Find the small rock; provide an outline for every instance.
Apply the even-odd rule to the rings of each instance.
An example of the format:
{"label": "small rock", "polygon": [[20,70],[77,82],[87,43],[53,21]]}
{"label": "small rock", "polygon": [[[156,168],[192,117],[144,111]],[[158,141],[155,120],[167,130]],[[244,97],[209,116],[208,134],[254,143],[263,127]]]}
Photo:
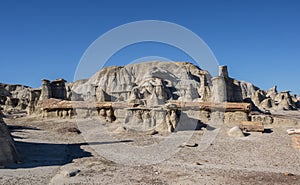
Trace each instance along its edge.
{"label": "small rock", "polygon": [[199,145],[196,143],[192,143],[194,144],[187,144],[184,146],[191,147],[197,147]]}
{"label": "small rock", "polygon": [[244,137],[245,136],[241,129],[240,130],[239,126],[236,126],[232,128],[226,133],[230,136],[233,137]]}
{"label": "small rock", "polygon": [[120,133],[127,131],[127,128],[124,126],[119,126],[115,131],[115,132]]}
{"label": "small rock", "polygon": [[287,131],[288,135],[299,134],[300,134],[300,129],[288,129]]}
{"label": "small rock", "polygon": [[159,133],[158,131],[154,130],[149,134],[151,135],[155,135]]}
{"label": "small rock", "polygon": [[290,173],[286,173],[283,175],[288,176],[296,176],[294,174]]}
{"label": "small rock", "polygon": [[197,165],[203,165],[199,162],[194,163]]}
{"label": "small rock", "polygon": [[196,147],[199,145],[196,143],[184,143],[178,147],[181,147],[179,148],[190,147]]}
{"label": "small rock", "polygon": [[79,172],[80,174],[80,170],[76,169],[70,169],[72,170],[68,170],[64,172],[65,177],[73,177],[77,175]]}
{"label": "small rock", "polygon": [[71,128],[67,128],[67,131],[72,133],[81,134],[81,131],[75,127],[69,127]]}
{"label": "small rock", "polygon": [[81,134],[81,132],[78,128],[74,127],[65,127],[61,128],[57,129],[57,130],[59,133],[68,134],[68,133],[71,134]]}

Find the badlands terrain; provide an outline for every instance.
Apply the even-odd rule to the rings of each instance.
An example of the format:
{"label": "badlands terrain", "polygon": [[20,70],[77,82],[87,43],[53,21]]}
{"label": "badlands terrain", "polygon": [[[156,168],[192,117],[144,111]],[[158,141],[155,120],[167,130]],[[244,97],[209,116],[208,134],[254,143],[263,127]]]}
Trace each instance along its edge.
{"label": "badlands terrain", "polygon": [[2,108],[0,116],[0,184],[300,184],[300,99],[288,91],[278,93],[276,86],[268,90],[263,90],[248,82],[240,81],[230,77],[226,66],[220,66],[218,76],[213,77],[205,70],[186,62],[156,62],[116,66],[104,68],[88,79],[68,83],[63,79],[50,80],[44,79],[40,88],[35,89],[22,85],[0,84],[0,103]]}

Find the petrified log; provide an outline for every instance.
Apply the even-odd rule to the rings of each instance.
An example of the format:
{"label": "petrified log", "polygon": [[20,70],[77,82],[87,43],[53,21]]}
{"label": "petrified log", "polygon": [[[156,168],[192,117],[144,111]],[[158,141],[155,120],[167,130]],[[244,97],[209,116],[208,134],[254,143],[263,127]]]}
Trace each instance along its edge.
{"label": "petrified log", "polygon": [[[75,101],[67,101],[55,99],[50,99],[42,101],[42,106],[41,106],[43,110],[53,110],[62,109],[83,108],[113,108],[111,107],[118,108],[126,108],[130,107],[127,102],[97,102]],[[185,110],[183,109],[189,110],[193,109],[194,110],[201,110],[214,111],[218,110],[219,111],[232,112],[239,111],[246,112],[250,112],[251,110],[251,104],[247,103],[237,103],[227,102],[223,103],[201,102],[188,102],[172,101],[168,102],[175,105],[179,108],[177,109],[179,109]]]}
{"label": "petrified log", "polygon": [[222,103],[204,102],[187,102],[173,101],[169,101],[169,103],[175,104],[180,109],[193,109],[197,110],[216,111],[235,112],[235,111],[250,112],[251,110],[251,104],[247,103],[240,103],[226,102]]}
{"label": "petrified log", "polygon": [[53,111],[51,110],[70,109],[74,109],[79,108],[83,109],[94,108],[104,108],[121,107],[119,108],[125,107],[123,108],[128,107],[125,103],[111,102],[95,102],[77,101],[67,101],[56,99],[50,99],[42,101],[41,105],[41,109],[44,110]]}
{"label": "petrified log", "polygon": [[239,126],[241,129],[241,130],[249,132],[264,132],[264,127],[262,122],[257,122],[245,121],[241,121]]}

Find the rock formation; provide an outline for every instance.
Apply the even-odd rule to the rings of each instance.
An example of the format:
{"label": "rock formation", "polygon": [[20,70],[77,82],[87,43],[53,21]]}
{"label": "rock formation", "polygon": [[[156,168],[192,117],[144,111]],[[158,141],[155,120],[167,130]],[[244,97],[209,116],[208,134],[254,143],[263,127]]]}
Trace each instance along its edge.
{"label": "rock formation", "polygon": [[4,112],[7,113],[23,111],[27,108],[29,102],[30,92],[30,87],[22,85],[12,85],[4,84],[0,83],[0,105],[2,105],[3,109]]}
{"label": "rock formation", "polygon": [[299,101],[295,95],[291,96],[289,91],[279,92],[278,94],[277,89],[275,85],[274,87],[268,90],[269,91],[257,90],[251,97],[252,101],[258,109],[264,111],[269,110],[267,111],[278,110],[295,110],[299,108]]}
{"label": "rock formation", "polygon": [[3,166],[13,163],[17,162],[18,159],[16,150],[14,144],[14,142],[11,136],[8,128],[6,124],[4,123],[1,114],[2,116],[1,110],[0,112],[0,167]]}
{"label": "rock formation", "polygon": [[[213,77],[206,71],[188,62],[164,62],[154,61],[122,66],[113,66],[104,68],[98,72],[89,79],[68,83],[63,79],[57,79],[53,81],[43,80],[41,88],[35,89],[23,86],[11,85],[0,85],[0,102],[3,106],[5,111],[12,109],[27,110],[29,114],[41,115],[47,117],[73,118],[75,116],[83,117],[94,116],[100,117],[103,121],[112,122],[116,120],[134,127],[142,123],[145,128],[151,128],[155,127],[164,130],[174,131],[178,127],[183,127],[180,124],[180,115],[191,114],[185,110],[181,110],[183,106],[175,107],[181,102],[191,105],[194,103],[208,103],[207,108],[218,107],[219,110],[201,109],[196,118],[199,122],[205,123],[209,123],[213,111],[225,111],[229,109],[225,107],[220,108],[223,102],[251,103],[253,111],[265,113],[275,110],[295,110],[300,108],[300,102],[296,95],[292,95],[287,91],[278,93],[276,86],[266,91],[262,90],[250,83],[231,78],[228,72],[227,66],[219,66],[219,76]],[[271,122],[273,118],[255,116],[249,115],[249,111],[240,110],[228,111],[224,114],[224,123],[255,120],[261,119],[264,122]],[[97,102],[120,103],[117,107],[102,105],[93,107]],[[232,104],[233,110],[240,105]]]}
{"label": "rock formation", "polygon": [[[198,122],[207,123],[210,119],[211,105],[208,103],[208,109],[201,110],[201,113],[189,127],[187,123],[180,123],[181,114],[187,115],[182,106],[177,107],[175,102],[213,102],[220,103],[228,101],[242,103],[244,98],[248,97],[254,92],[256,87],[249,83],[237,81],[229,77],[227,67],[225,66],[220,67],[220,73],[218,77],[212,78],[208,72],[190,63],[184,62],[145,62],[147,63],[133,64],[122,67],[108,67],[101,70],[89,79],[67,84],[67,91],[69,99],[73,100],[72,105],[68,106],[63,102],[51,107],[47,106],[43,108],[43,116],[48,117],[57,116],[63,118],[63,113],[69,116],[70,106],[73,109],[72,114],[80,117],[95,116],[99,116],[101,120],[108,122],[116,121],[127,124],[127,127],[137,128],[142,126],[143,129],[150,129],[175,131],[179,128],[189,128],[196,129]],[[109,107],[101,106],[91,108],[80,106],[78,107],[74,101],[89,102],[93,104],[92,102],[119,102],[125,105],[120,107],[116,106]],[[230,112],[225,114],[226,120],[232,121],[245,120],[249,120],[248,111],[239,111],[235,112]],[[44,82],[45,92],[53,92],[50,81]],[[220,104],[218,110],[225,111],[225,107]],[[184,108],[188,108],[192,104],[187,104]],[[45,98],[40,101],[45,103]],[[46,97],[49,100],[50,95]],[[226,91],[230,92],[227,95]]]}
{"label": "rock formation", "polygon": [[212,78],[213,88],[214,93],[213,94],[213,98],[215,98],[217,102],[222,102],[226,101],[231,102],[242,102],[246,99],[251,97],[259,88],[250,83],[242,81],[239,81],[230,77],[228,71],[227,66],[220,66],[219,69],[219,76]]}
{"label": "rock formation", "polygon": [[57,79],[51,82],[49,80],[43,79],[42,82],[41,92],[40,99],[43,100],[49,99],[52,98],[66,100],[67,98],[67,92],[65,84],[66,81],[65,80],[60,78],[61,79]]}
{"label": "rock formation", "polygon": [[[86,101],[97,99],[100,100],[104,97],[110,101],[133,101],[133,99],[159,101],[157,102],[168,100],[177,100],[179,99],[192,101],[200,98],[199,92],[204,92],[209,93],[210,85],[210,77],[209,73],[189,63],[181,62],[145,62],[147,63],[133,64],[122,67],[108,67],[101,70],[94,75],[85,83],[72,89],[75,93],[80,94],[82,98]],[[207,97],[211,94],[203,94],[203,97]]]}

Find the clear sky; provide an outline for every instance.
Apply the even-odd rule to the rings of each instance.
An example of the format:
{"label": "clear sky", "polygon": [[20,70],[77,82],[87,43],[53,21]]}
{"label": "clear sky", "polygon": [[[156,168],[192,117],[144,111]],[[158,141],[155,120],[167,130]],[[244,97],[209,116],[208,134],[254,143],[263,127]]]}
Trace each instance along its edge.
{"label": "clear sky", "polygon": [[[221,65],[228,65],[230,75],[237,79],[251,82],[263,89],[267,89],[276,84],[280,90],[292,90],[295,94],[300,94],[300,1],[284,0],[174,0],[148,0],[101,0],[96,1],[90,0],[18,0],[0,0],[0,81],[6,83],[17,83],[36,87],[40,86],[42,77],[52,80],[59,78],[64,78],[69,81],[73,81],[74,73],[82,55],[90,44],[101,35],[113,28],[129,22],[143,20],[161,20],[173,22],[183,26],[198,34],[209,46]],[[160,56],[179,61],[186,61],[191,59],[187,56],[179,53],[173,49],[153,43],[149,43],[141,46],[136,45],[121,51],[115,55],[109,64],[114,65],[124,65],[138,58],[146,56]]]}

